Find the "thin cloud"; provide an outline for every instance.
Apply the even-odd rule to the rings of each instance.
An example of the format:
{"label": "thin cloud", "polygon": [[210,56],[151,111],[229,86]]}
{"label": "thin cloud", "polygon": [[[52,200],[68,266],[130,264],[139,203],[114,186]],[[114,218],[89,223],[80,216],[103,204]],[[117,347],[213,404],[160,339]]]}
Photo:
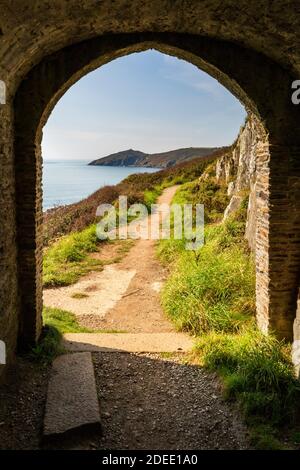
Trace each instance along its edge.
{"label": "thin cloud", "polygon": [[[167,69],[161,68],[161,75],[164,79],[182,83],[187,86],[210,95],[215,99],[222,100],[224,92],[228,92],[218,81],[193,65],[175,57],[171,56],[164,56],[164,62],[167,66]],[[169,71],[171,67],[173,71]]]}

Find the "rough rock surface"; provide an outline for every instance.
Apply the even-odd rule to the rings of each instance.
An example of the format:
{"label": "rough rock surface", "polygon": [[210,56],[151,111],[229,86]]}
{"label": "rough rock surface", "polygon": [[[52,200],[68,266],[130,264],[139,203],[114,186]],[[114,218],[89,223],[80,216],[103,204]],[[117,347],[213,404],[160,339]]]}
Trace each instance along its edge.
{"label": "rough rock surface", "polygon": [[55,435],[59,435],[83,427],[100,425],[100,420],[99,407],[95,384],[95,380],[91,354],[87,352],[68,354],[60,356],[54,361],[49,382],[44,423],[44,436],[47,437]]}
{"label": "rough rock surface", "polygon": [[183,333],[173,332],[168,333],[105,333],[101,334],[97,333],[69,333],[64,335],[64,342],[63,344],[67,351],[77,352],[78,351],[104,351],[111,352],[115,351],[124,352],[151,352],[149,353],[163,352],[190,351],[193,346],[193,339],[188,335]]}
{"label": "rough rock surface", "polygon": [[233,212],[239,208],[245,194],[249,193],[249,198],[247,219],[245,236],[252,251],[255,251],[256,231],[256,187],[257,165],[257,148],[260,138],[260,125],[257,119],[251,113],[247,119],[245,125],[241,129],[237,138],[231,149],[222,157],[218,161],[216,165],[216,177],[218,181],[223,180],[228,184],[228,188],[227,192],[231,199],[224,213],[224,220]]}
{"label": "rough rock surface", "polygon": [[235,212],[240,206],[242,201],[242,197],[238,195],[233,195],[229,203],[224,212],[223,220],[227,220],[225,219],[231,214]]}

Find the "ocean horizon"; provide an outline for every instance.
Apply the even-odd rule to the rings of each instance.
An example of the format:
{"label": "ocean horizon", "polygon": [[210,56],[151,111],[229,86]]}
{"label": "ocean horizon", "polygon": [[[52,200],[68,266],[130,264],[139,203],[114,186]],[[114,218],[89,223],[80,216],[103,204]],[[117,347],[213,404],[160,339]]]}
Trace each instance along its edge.
{"label": "ocean horizon", "polygon": [[96,166],[88,166],[89,160],[44,160],[43,165],[43,210],[45,211],[56,206],[70,204],[77,202],[85,198],[100,188],[106,185],[115,185],[131,174],[137,173],[152,172],[159,171],[159,168],[137,167]]}

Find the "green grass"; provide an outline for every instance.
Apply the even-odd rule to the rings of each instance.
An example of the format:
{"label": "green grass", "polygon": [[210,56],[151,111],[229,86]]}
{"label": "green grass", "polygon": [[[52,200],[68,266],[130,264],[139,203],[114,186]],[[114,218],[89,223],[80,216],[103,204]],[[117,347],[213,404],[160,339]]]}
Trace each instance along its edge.
{"label": "green grass", "polygon": [[72,294],[71,297],[75,299],[81,299],[88,298],[89,296],[88,294],[80,292],[76,292]]}
{"label": "green grass", "polygon": [[159,196],[161,195],[163,188],[161,185],[156,185],[158,186],[154,186],[154,188],[150,190],[145,190],[144,193],[144,203],[147,207],[149,211],[151,209],[151,205],[156,203]]}
{"label": "green grass", "polygon": [[277,449],[286,447],[281,438],[283,426],[289,425],[293,429],[299,408],[300,398],[300,384],[295,375],[291,357],[290,345],[278,341],[272,334],[264,335],[256,328],[255,315],[255,271],[254,262],[244,239],[248,197],[246,193],[240,208],[223,223],[215,223],[221,219],[227,198],[223,187],[216,185],[211,175],[203,183],[198,180],[184,185],[178,190],[173,201],[182,204],[186,202],[204,202],[206,210],[206,221],[210,222],[205,229],[205,245],[195,252],[185,251],[185,240],[161,240],[157,247],[157,253],[162,262],[170,268],[170,275],[162,292],[162,304],[166,313],[179,330],[187,331],[196,336],[196,347],[189,360],[219,374],[223,383],[224,395],[227,400],[238,402],[242,413],[249,427],[252,445],[260,449]]}
{"label": "green grass", "polygon": [[54,328],[62,334],[65,333],[79,333],[83,332],[87,333],[89,332],[96,331],[81,326],[78,322],[75,315],[70,312],[55,308],[48,307],[44,307],[43,312],[43,316],[44,324]]}
{"label": "green grass", "polygon": [[[84,275],[92,271],[101,271],[104,265],[109,263],[91,257],[90,253],[98,251],[100,242],[96,233],[96,225],[92,224],[83,230],[63,236],[47,248],[45,250],[43,260],[43,284],[45,288],[50,287],[66,286],[75,283]],[[162,192],[162,186],[156,185],[150,190],[145,190],[143,196],[146,204],[149,208],[156,202],[157,198]],[[111,262],[119,262],[132,246],[132,240],[124,241],[118,250],[118,256],[114,258]]]}
{"label": "green grass", "polygon": [[183,184],[177,191],[173,200],[173,203],[181,204],[185,203],[200,204],[204,204],[205,218],[205,222],[208,223],[216,222],[221,220],[225,209],[228,204],[230,199],[227,194],[227,187],[224,183],[216,182],[216,178],[212,176],[208,176],[206,179],[201,178],[194,181]]}
{"label": "green grass", "polygon": [[125,331],[113,330],[99,330],[87,328],[80,325],[77,320],[75,315],[73,313],[59,309],[47,307],[44,307],[43,312],[43,319],[44,325],[42,334],[40,340],[36,346],[32,348],[29,354],[29,358],[35,362],[42,365],[51,364],[54,359],[59,355],[65,352],[61,343],[63,333],[122,333]]}
{"label": "green grass", "polygon": [[40,364],[50,364],[59,355],[64,353],[64,349],[61,344],[62,338],[62,334],[67,333],[91,332],[93,330],[80,326],[74,314],[63,310],[48,307],[44,307],[43,312],[43,321],[44,325],[41,337],[37,345],[30,351],[29,356],[31,360]]}
{"label": "green grass", "polygon": [[101,188],[88,197],[77,203],[65,206],[62,206],[44,213],[43,222],[43,238],[44,246],[49,246],[57,238],[77,231],[81,231],[92,224],[97,222],[96,211],[97,207],[103,203],[108,203],[116,205],[119,195],[127,195],[129,204],[138,203],[146,203],[148,206],[155,201],[161,189],[174,184],[182,184],[200,177],[204,170],[214,161],[219,157],[228,152],[229,148],[223,148],[218,150],[211,156],[198,158],[152,173],[144,173],[132,174],[115,186],[106,186]]}
{"label": "green grass", "polygon": [[43,318],[45,326],[52,328],[59,332],[60,335],[66,333],[124,333],[127,331],[113,329],[109,330],[93,329],[85,327],[80,325],[76,317],[73,313],[60,309],[49,307],[44,307],[43,312]]}
{"label": "green grass", "polygon": [[61,345],[61,333],[58,329],[51,325],[46,325],[43,330],[41,337],[39,341],[35,347],[33,347],[29,354],[29,358],[35,362],[42,365],[46,365],[51,364],[56,357],[65,351]]}
{"label": "green grass", "polygon": [[263,424],[259,419],[257,424],[253,418],[251,422],[250,433],[250,441],[253,447],[260,450],[284,450],[289,448],[280,439],[280,432],[273,426],[269,424]]}
{"label": "green grass", "polygon": [[103,270],[103,264],[100,260],[94,259],[89,256],[90,253],[97,251],[99,242],[97,238],[95,225],[92,225],[80,232],[76,232],[62,237],[55,243],[45,250],[43,262],[43,279],[44,287],[65,286],[77,282],[82,275],[86,274],[92,270]]}
{"label": "green grass", "polygon": [[295,376],[289,347],[272,336],[259,332],[255,325],[244,329],[237,334],[230,334],[215,332],[211,332],[199,338],[196,347],[196,352],[205,367],[212,370],[218,370],[223,377],[225,388],[225,396],[229,399],[238,399],[244,414],[247,418],[260,416],[271,423],[279,425],[294,418],[295,408],[295,403],[300,397],[300,384]]}
{"label": "green grass", "polygon": [[197,335],[209,331],[235,332],[239,330],[241,326],[250,321],[255,311],[255,303],[254,299],[255,283],[253,261],[247,252],[243,240],[237,237],[235,243],[229,244],[229,240],[234,238],[232,234],[233,227],[237,228],[232,221],[220,226],[208,227],[206,231],[206,245],[196,252],[186,251],[183,245],[177,241],[173,246],[174,250],[172,252],[172,242],[162,244],[166,251],[162,248],[161,257],[170,261],[178,256],[172,273],[165,284],[162,294],[162,302],[164,309],[179,330],[188,331]]}

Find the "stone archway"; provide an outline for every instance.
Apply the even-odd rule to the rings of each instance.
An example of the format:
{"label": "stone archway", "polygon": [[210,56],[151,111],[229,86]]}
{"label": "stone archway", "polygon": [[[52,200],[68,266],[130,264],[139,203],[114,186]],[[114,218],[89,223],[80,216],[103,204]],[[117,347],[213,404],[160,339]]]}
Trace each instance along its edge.
{"label": "stone archway", "polygon": [[[43,126],[56,102],[69,86],[89,71],[114,58],[135,51],[155,47],[162,51],[177,55],[194,63],[217,78],[239,98],[246,106],[260,118],[266,130],[262,134],[260,156],[261,167],[259,171],[258,192],[257,273],[257,312],[259,325],[266,332],[272,327],[280,337],[291,338],[295,311],[293,304],[296,293],[296,283],[292,284],[290,274],[290,292],[279,285],[278,274],[285,264],[282,243],[286,243],[277,233],[272,236],[270,222],[282,229],[283,225],[276,218],[277,211],[281,214],[284,179],[287,175],[286,140],[291,138],[288,134],[290,130],[286,123],[278,122],[273,103],[275,95],[277,107],[279,98],[283,104],[288,103],[288,88],[282,90],[280,97],[271,82],[276,74],[276,86],[279,81],[288,85],[289,81],[285,72],[274,64],[259,55],[228,44],[181,35],[168,35],[146,34],[144,35],[124,35],[101,37],[68,47],[46,58],[32,70],[20,87],[15,99],[16,127],[16,144],[17,220],[19,255],[19,284],[21,295],[21,319],[20,338],[25,345],[36,340],[40,333],[42,304],[41,289],[41,221],[42,217],[41,200],[41,155],[40,146]],[[280,185],[272,193],[268,191],[274,179]],[[253,70],[259,70],[261,79],[258,83],[253,76]],[[274,205],[276,196],[280,198],[278,209]],[[280,265],[276,270],[276,260],[280,257]],[[272,197],[272,213],[268,206]],[[292,234],[287,231],[282,237],[288,237]],[[274,289],[270,290],[272,282],[274,276]],[[24,121],[24,113],[30,117]],[[287,264],[286,275],[290,268]],[[267,89],[270,96],[265,96]]]}
{"label": "stone archway", "polygon": [[[7,104],[0,106],[1,199],[0,211],[3,222],[0,237],[1,282],[3,286],[0,296],[2,338],[7,342],[9,357],[14,353],[18,328],[21,343],[28,345],[38,338],[41,325],[41,246],[40,239],[41,217],[41,165],[40,144],[42,127],[55,103],[69,86],[89,71],[118,56],[152,47],[164,52],[177,55],[195,64],[216,78],[244,103],[262,122],[262,138],[259,161],[257,189],[257,310],[259,326],[265,331],[273,328],[280,337],[292,339],[292,326],[295,316],[300,267],[299,241],[300,187],[300,108],[291,104],[291,84],[300,69],[300,57],[297,50],[300,15],[297,15],[296,4],[286,8],[280,0],[262,16],[257,5],[246,4],[240,14],[233,17],[227,2],[185,2],[184,8],[170,2],[155,1],[150,4],[136,0],[130,3],[130,7],[115,3],[86,0],[80,3],[59,1],[50,12],[43,5],[35,1],[31,12],[18,0],[8,7],[0,28],[0,76],[7,84]],[[10,9],[13,5],[18,8],[18,16]]]}

